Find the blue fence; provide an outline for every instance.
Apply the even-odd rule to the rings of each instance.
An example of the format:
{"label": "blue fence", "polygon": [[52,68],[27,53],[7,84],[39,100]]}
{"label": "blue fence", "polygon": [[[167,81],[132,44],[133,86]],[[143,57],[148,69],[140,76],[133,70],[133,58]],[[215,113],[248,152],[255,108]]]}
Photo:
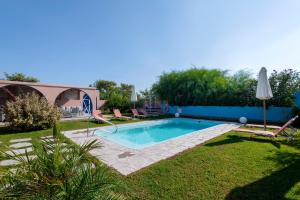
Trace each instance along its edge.
{"label": "blue fence", "polygon": [[[199,117],[209,118],[234,120],[238,121],[239,117],[245,117],[249,120],[256,121],[263,121],[263,107],[254,107],[246,106],[242,107],[238,106],[185,106],[179,107],[181,110],[181,114],[186,116]],[[272,122],[286,122],[292,115],[292,108],[288,107],[277,107],[269,106],[267,110],[267,121]],[[175,114],[178,110],[178,106],[169,106],[169,114]]]}
{"label": "blue fence", "polygon": [[295,96],[296,98],[295,102],[297,107],[300,108],[300,92],[297,92]]}

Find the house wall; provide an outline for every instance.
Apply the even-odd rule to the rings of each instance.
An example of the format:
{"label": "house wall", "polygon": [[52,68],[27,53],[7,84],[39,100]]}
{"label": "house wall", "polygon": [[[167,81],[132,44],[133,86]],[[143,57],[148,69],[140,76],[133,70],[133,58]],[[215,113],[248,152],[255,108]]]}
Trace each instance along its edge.
{"label": "house wall", "polygon": [[82,100],[85,93],[81,91],[76,91],[79,92],[78,98],[70,99],[66,97],[68,96],[64,95],[61,95],[61,97],[57,99],[56,100],[55,104],[58,106],[73,107],[82,107]]}
{"label": "house wall", "polygon": [[65,99],[65,106],[80,106],[83,95],[85,93],[90,96],[93,105],[93,109],[97,109],[99,106],[98,107],[99,92],[96,88],[88,87],[81,87],[83,88],[77,87],[58,85],[51,85],[36,83],[23,82],[13,81],[6,81],[0,80],[0,87],[4,87],[10,85],[25,85],[35,89],[39,91],[51,104],[55,104],[55,101],[58,96],[65,91],[66,91],[73,88],[81,91],[80,94],[81,100],[74,100],[66,101]]}

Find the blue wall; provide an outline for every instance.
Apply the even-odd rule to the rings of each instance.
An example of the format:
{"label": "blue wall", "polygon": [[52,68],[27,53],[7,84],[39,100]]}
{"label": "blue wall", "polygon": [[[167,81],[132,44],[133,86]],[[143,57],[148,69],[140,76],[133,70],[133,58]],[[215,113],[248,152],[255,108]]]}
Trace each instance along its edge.
{"label": "blue wall", "polygon": [[[242,107],[238,106],[184,106],[179,108],[183,109],[182,110],[182,115],[198,117],[225,119],[236,120],[237,122],[239,118],[243,116],[248,118],[248,120],[259,121],[263,121],[263,107],[252,107],[246,106]],[[276,107],[270,106],[267,111],[267,121],[272,122],[285,122],[291,117],[292,113],[292,108],[288,107]],[[177,111],[177,106],[169,106],[169,113],[174,115]]]}
{"label": "blue wall", "polygon": [[295,96],[296,98],[295,102],[297,107],[300,108],[300,92],[297,92]]}

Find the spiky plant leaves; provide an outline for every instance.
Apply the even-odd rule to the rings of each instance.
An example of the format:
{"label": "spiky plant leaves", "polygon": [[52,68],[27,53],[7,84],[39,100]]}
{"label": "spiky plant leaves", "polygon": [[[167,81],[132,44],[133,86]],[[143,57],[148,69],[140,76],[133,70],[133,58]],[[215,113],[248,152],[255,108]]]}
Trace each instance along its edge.
{"label": "spiky plant leaves", "polygon": [[34,153],[37,157],[33,159],[26,151],[25,156],[15,155],[9,155],[2,152],[2,155],[10,159],[14,159],[20,162],[15,172],[8,172],[0,181],[0,198],[33,199],[73,199],[87,200],[98,199],[102,200],[123,199],[120,195],[114,193],[113,191],[119,184],[109,176],[108,172],[105,166],[99,165],[95,165],[93,157],[88,154],[88,152],[101,146],[97,141],[92,141],[79,147],[73,144],[64,143],[62,138],[58,137],[53,141],[46,139],[41,142],[34,145]]}

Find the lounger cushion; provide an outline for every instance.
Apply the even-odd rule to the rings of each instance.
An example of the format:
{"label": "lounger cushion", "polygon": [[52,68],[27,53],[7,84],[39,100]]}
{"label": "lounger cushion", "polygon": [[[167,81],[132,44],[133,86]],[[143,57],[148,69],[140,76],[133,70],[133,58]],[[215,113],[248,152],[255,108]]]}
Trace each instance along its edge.
{"label": "lounger cushion", "polygon": [[259,135],[269,137],[275,137],[275,134],[273,132],[267,131],[256,130],[244,129],[239,128],[234,130],[237,130],[235,131],[243,132],[252,133],[256,135]]}

